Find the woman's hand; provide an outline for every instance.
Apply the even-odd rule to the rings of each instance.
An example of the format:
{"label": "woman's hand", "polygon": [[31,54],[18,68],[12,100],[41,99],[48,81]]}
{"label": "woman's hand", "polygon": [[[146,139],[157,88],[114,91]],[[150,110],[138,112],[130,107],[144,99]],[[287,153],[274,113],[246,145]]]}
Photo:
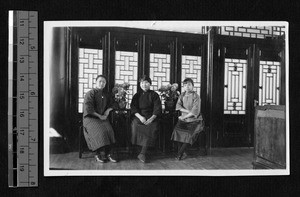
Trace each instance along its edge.
{"label": "woman's hand", "polygon": [[105,116],[109,116],[110,111],[114,110],[112,108],[108,108],[104,113]]}
{"label": "woman's hand", "polygon": [[104,120],[108,119],[107,118],[107,116],[105,115],[101,115],[100,114],[99,119]]}
{"label": "woman's hand", "polygon": [[178,117],[179,120],[184,121],[184,119],[187,119],[185,117],[181,115],[181,116]]}
{"label": "woman's hand", "polygon": [[146,118],[142,116],[140,116],[139,119],[144,125],[146,121]]}
{"label": "woman's hand", "polygon": [[180,111],[188,114],[189,112],[190,114],[190,111],[184,108],[180,109]]}
{"label": "woman's hand", "polygon": [[156,115],[153,115],[143,124],[147,125],[153,122],[156,117]]}
{"label": "woman's hand", "polygon": [[154,119],[153,118],[149,118],[146,122],[143,123],[146,125],[147,125],[153,122]]}
{"label": "woman's hand", "polygon": [[138,113],[135,113],[135,115],[141,122],[142,123],[144,124],[146,121],[145,117],[144,117]]}

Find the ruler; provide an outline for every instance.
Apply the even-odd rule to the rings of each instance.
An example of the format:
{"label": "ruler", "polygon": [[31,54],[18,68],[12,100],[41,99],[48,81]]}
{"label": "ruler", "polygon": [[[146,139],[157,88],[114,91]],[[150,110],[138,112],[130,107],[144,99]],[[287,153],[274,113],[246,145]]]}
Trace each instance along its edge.
{"label": "ruler", "polygon": [[8,73],[9,77],[8,90],[8,169],[8,182],[9,187],[33,187],[38,186],[38,15],[36,11],[9,11],[9,54]]}

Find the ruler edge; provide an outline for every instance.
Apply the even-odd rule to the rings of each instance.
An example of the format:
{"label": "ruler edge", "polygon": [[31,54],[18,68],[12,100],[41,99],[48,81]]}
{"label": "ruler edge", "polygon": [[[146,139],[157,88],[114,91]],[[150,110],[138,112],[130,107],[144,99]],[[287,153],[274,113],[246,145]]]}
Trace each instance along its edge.
{"label": "ruler edge", "polygon": [[13,44],[14,37],[13,39],[14,30],[13,32],[14,26],[14,11],[9,10],[8,14],[9,26],[9,35],[8,42],[9,46],[8,53],[8,187],[16,187],[16,185],[14,185],[14,179],[13,152],[13,145],[14,147],[13,140],[13,89],[13,63],[14,43]]}

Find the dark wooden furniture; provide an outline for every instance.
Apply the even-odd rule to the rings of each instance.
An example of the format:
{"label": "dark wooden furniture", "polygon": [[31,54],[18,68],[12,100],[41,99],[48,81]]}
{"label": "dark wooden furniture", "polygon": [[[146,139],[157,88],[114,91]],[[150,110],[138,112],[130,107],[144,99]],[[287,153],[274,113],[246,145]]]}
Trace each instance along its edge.
{"label": "dark wooden furniture", "polygon": [[254,150],[254,154],[253,169],[286,169],[286,119],[285,106],[281,105],[282,106],[267,105],[269,106],[257,106],[255,113]]}
{"label": "dark wooden furniture", "polygon": [[116,142],[115,147],[119,148],[123,148],[125,147],[128,152],[130,150],[131,142],[130,144],[131,134],[131,113],[130,109],[116,109],[111,112],[111,124],[113,128],[115,134]]}
{"label": "dark wooden furniture", "polygon": [[165,153],[165,152],[169,152],[173,150],[174,149],[173,144],[171,140],[171,135],[178,118],[178,112],[176,111],[171,111],[163,110],[160,119],[160,130],[158,138],[158,146],[160,150]]}

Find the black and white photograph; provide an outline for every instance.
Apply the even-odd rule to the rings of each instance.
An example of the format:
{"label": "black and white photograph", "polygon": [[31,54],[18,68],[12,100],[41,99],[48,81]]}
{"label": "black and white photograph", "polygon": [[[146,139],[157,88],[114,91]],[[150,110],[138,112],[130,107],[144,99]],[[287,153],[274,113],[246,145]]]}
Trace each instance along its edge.
{"label": "black and white photograph", "polygon": [[1,196],[163,196],[298,196],[300,191],[299,172],[299,135],[298,129],[299,79],[299,2],[295,1],[198,1],[113,1],[72,1],[68,0],[50,1],[12,1],[1,1],[1,57],[3,64],[0,74],[2,99],[0,103],[1,129]]}
{"label": "black and white photograph", "polygon": [[43,78],[44,130],[44,176],[152,176],[237,176],[290,175],[289,122],[289,71],[288,22],[255,21],[197,21],[129,20],[127,21],[44,21],[44,39],[43,52],[44,74]]}

